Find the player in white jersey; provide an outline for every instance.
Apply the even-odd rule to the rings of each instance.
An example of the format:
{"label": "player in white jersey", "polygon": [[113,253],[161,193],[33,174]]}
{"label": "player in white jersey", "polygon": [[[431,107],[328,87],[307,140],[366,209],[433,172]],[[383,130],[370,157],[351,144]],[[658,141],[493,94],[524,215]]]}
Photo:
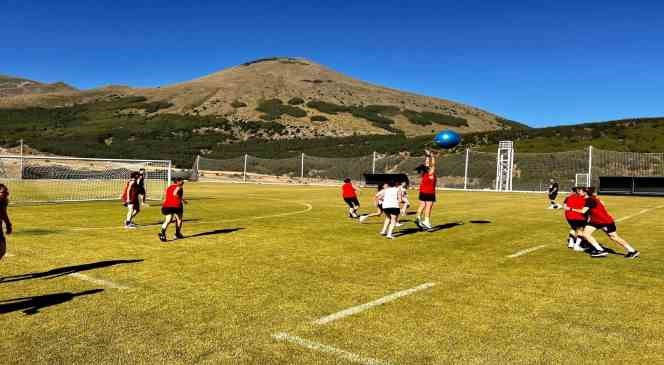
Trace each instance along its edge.
{"label": "player in white jersey", "polygon": [[[400,217],[405,215],[407,214],[407,210],[410,206],[410,204],[408,198],[407,199],[408,187],[409,186],[408,182],[404,182],[400,184],[399,188],[401,192],[402,196],[401,198],[402,200],[402,204],[400,213]],[[399,227],[403,224],[397,221],[396,227]]]}
{"label": "player in white jersey", "polygon": [[379,216],[382,215],[383,211],[382,204],[382,198],[381,193],[384,188],[385,184],[380,183],[377,187],[378,192],[375,194],[374,199],[374,204],[377,208],[376,212],[367,214],[360,216],[359,221],[360,223],[364,223],[369,217]]}
{"label": "player in white jersey", "polygon": [[401,188],[396,186],[395,182],[391,181],[386,188],[379,193],[381,195],[383,202],[383,211],[385,214],[385,219],[383,228],[379,234],[384,235],[389,239],[394,239],[393,231],[397,223],[401,208],[400,207],[402,200],[402,193]]}

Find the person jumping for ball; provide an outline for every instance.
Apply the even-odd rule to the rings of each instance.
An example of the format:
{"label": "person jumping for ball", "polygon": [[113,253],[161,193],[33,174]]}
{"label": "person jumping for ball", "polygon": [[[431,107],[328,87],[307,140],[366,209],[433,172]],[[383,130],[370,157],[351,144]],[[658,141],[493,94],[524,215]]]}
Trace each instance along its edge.
{"label": "person jumping for ball", "polygon": [[359,194],[359,190],[352,184],[350,178],[345,178],[342,187],[342,197],[345,202],[349,207],[349,218],[359,218],[358,211],[360,205],[357,196]]}
{"label": "person jumping for ball", "polygon": [[[4,257],[6,253],[7,242],[6,241],[5,234],[10,235],[13,231],[13,227],[8,214],[7,210],[9,202],[9,192],[8,188],[4,184],[0,184],[0,260]],[[3,224],[4,226],[4,233],[3,230]]]}
{"label": "person jumping for ball", "polygon": [[632,247],[632,246],[617,234],[617,228],[614,220],[607,210],[604,204],[597,195],[594,187],[589,187],[585,189],[588,196],[585,201],[585,207],[581,209],[571,209],[573,211],[589,215],[589,220],[583,231],[583,238],[589,242],[593,246],[593,250],[589,253],[593,257],[607,257],[607,253],[592,235],[598,229],[604,231],[610,239],[623,247],[626,251],[625,258],[632,259],[639,257],[640,252]]}
{"label": "person jumping for ball", "polygon": [[377,216],[381,216],[383,213],[382,200],[382,196],[381,191],[385,188],[385,184],[382,183],[377,186],[377,192],[374,196],[374,204],[377,210],[373,213],[371,213],[360,216],[359,221],[360,223],[364,223],[368,218]]}
{"label": "person jumping for ball", "polygon": [[160,241],[165,242],[167,241],[166,231],[169,225],[174,221],[176,225],[176,231],[175,235],[176,239],[181,239],[185,237],[181,234],[183,223],[183,205],[188,203],[184,198],[184,190],[183,192],[184,179],[177,177],[174,181],[165,191],[165,197],[163,202],[161,211],[164,216],[164,222],[158,235]]}
{"label": "person jumping for ball", "polygon": [[417,226],[422,229],[430,230],[432,229],[431,220],[431,213],[433,206],[436,201],[436,184],[437,180],[436,173],[436,158],[434,154],[427,149],[425,149],[425,159],[424,164],[420,165],[416,168],[417,173],[420,174],[421,178],[419,198],[419,206],[417,211],[416,222]]}

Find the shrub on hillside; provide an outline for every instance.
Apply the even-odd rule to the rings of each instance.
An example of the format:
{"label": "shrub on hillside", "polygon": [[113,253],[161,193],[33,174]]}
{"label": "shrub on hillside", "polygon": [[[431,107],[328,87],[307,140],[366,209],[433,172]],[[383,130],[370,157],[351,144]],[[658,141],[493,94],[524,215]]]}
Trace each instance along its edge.
{"label": "shrub on hillside", "polygon": [[316,115],[314,116],[313,116],[309,119],[313,122],[323,122],[328,121],[328,118],[324,116],[320,115]]}
{"label": "shrub on hillside", "polygon": [[304,99],[303,99],[299,97],[292,97],[288,102],[288,104],[293,105],[300,105],[304,103]]}
{"label": "shrub on hillside", "polygon": [[239,108],[246,107],[247,105],[247,104],[238,100],[234,100],[231,104],[232,107],[235,108]]}

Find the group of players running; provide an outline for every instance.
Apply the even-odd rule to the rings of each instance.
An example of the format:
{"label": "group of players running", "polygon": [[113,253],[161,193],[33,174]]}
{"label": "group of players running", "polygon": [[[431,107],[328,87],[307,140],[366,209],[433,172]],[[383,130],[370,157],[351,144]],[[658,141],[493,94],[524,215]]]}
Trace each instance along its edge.
{"label": "group of players running", "polygon": [[[377,210],[373,213],[359,215],[360,204],[358,198],[359,191],[352,183],[350,179],[346,178],[342,187],[342,197],[349,208],[349,217],[358,218],[360,223],[364,223],[370,217],[385,215],[384,223],[380,234],[389,239],[394,239],[394,228],[400,226],[399,217],[405,215],[410,203],[407,197],[408,187],[408,182],[391,180],[386,183],[378,184],[377,191],[374,197],[374,204]],[[423,164],[419,165],[416,169],[421,178],[419,193],[419,205],[415,222],[421,230],[432,230],[431,219],[431,214],[436,198],[436,154],[429,150],[425,150],[425,159]]]}

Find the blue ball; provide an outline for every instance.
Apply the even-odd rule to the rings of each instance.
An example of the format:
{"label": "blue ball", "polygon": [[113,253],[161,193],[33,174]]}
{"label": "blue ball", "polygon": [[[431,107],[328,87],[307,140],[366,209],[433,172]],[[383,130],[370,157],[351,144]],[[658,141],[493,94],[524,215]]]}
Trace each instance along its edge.
{"label": "blue ball", "polygon": [[461,141],[461,136],[457,133],[451,130],[445,130],[436,134],[434,138],[436,145],[442,148],[448,149],[453,148],[458,145]]}

